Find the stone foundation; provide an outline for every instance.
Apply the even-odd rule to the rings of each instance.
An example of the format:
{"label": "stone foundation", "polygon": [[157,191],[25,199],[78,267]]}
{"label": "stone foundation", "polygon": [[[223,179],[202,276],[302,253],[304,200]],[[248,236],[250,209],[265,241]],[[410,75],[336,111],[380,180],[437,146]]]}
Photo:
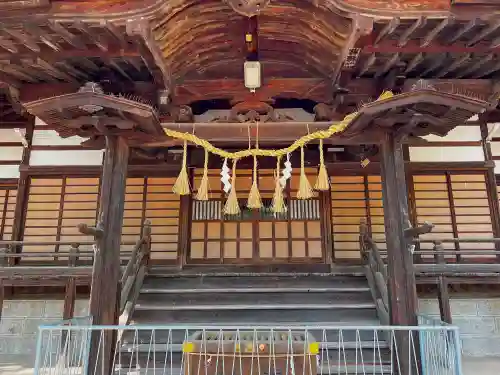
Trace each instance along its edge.
{"label": "stone foundation", "polygon": [[[0,356],[19,355],[34,355],[36,348],[36,338],[39,325],[60,321],[63,313],[63,300],[6,300],[4,304],[0,326]],[[500,298],[454,298],[450,301],[453,319],[453,324],[459,326],[462,339],[463,353],[468,356],[500,356]],[[420,313],[439,318],[439,311],[437,299],[422,298],[419,302]],[[77,300],[75,307],[75,316],[86,316],[88,312],[88,300]]]}
{"label": "stone foundation", "polygon": [[[38,328],[39,325],[57,322],[62,320],[64,302],[61,300],[5,300],[0,322],[0,358],[13,355],[34,356],[36,349],[36,343]],[[77,300],[75,304],[75,316],[86,316],[88,313],[88,300]]]}
{"label": "stone foundation", "polygon": [[[452,298],[450,301],[453,323],[453,325],[459,326],[462,343],[463,354],[467,356],[481,357],[488,356],[500,356],[500,298]],[[420,299],[420,313],[432,316],[439,317],[439,309],[437,299]]]}

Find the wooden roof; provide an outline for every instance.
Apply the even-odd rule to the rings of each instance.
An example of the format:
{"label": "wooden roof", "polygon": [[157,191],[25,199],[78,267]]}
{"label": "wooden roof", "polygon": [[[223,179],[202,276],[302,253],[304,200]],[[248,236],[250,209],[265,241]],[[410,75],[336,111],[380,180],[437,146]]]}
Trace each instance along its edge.
{"label": "wooden roof", "polygon": [[[414,80],[427,79],[440,86],[445,81],[459,93],[473,86],[472,93],[482,98],[495,97],[499,89],[495,83],[500,74],[498,56],[500,45],[500,5],[492,5],[491,1],[459,0],[377,0],[167,0],[124,1],[118,0],[82,1],[77,0],[35,0],[31,1],[4,1],[0,3],[0,83],[19,89],[21,103],[74,92],[87,81],[99,82],[106,92],[141,95],[160,109],[160,117],[175,122],[179,106],[192,106],[201,101],[216,107],[242,105],[246,108],[280,105],[279,100],[300,99],[323,105],[322,115],[316,114],[316,121],[337,119],[376,98],[385,88],[399,93]],[[249,52],[245,37],[247,31],[256,35],[258,58],[262,65],[263,86],[251,94],[243,85],[243,64]],[[163,92],[163,103],[158,99]]]}

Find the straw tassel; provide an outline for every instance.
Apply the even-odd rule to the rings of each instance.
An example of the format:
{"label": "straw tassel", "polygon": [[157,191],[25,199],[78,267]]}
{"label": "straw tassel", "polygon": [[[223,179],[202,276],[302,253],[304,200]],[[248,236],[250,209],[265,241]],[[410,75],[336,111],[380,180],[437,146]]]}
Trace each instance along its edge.
{"label": "straw tassel", "polygon": [[258,188],[257,169],[257,158],[258,157],[254,156],[253,180],[247,203],[247,207],[251,209],[259,209],[262,207],[262,203],[260,193]]}
{"label": "straw tassel", "polygon": [[283,188],[280,181],[280,165],[281,157],[277,157],[277,163],[275,179],[276,179],[275,187],[272,204],[272,213],[276,214],[286,213],[286,207],[284,201],[283,192]]}
{"label": "straw tassel", "polygon": [[205,149],[204,169],[202,178],[195,199],[197,200],[204,201],[208,201],[209,197],[208,196],[209,187],[208,184],[208,162],[209,154],[207,149]]}
{"label": "straw tassel", "polygon": [[184,141],[184,147],[182,165],[181,170],[174,185],[172,190],[175,194],[182,195],[186,195],[190,194],[190,190],[189,181],[187,170],[187,141]]}
{"label": "straw tassel", "polygon": [[314,189],[320,191],[328,191],[329,189],[329,183],[328,174],[325,165],[324,160],[323,143],[323,139],[320,139],[319,148],[320,163],[319,167],[318,176],[315,184]]}
{"label": "straw tassel", "polygon": [[232,187],[225,205],[223,211],[225,215],[236,215],[240,214],[240,209],[237,196],[235,183],[236,175],[236,168],[237,160],[236,158],[233,162],[232,178],[231,183]]}
{"label": "straw tassel", "polygon": [[299,185],[299,189],[297,193],[297,199],[306,200],[304,199],[309,199],[313,197],[313,193],[312,188],[309,182],[305,173],[304,149],[302,145],[301,150],[301,168]]}

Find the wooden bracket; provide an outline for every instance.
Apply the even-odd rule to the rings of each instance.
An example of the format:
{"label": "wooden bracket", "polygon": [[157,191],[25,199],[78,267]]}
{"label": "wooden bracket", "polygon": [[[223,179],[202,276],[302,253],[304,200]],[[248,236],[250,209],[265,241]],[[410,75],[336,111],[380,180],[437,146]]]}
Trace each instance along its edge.
{"label": "wooden bracket", "polygon": [[417,227],[414,227],[408,228],[404,230],[405,238],[414,238],[419,236],[420,235],[424,234],[429,233],[433,230],[434,226],[432,223],[426,222],[422,225]]}

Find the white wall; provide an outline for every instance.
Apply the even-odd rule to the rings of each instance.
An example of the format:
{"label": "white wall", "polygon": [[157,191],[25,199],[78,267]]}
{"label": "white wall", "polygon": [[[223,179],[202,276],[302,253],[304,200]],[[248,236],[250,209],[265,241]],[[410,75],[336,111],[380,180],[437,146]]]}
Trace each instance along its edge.
{"label": "white wall", "polygon": [[481,134],[479,126],[458,126],[447,134],[444,138],[434,135],[430,135],[422,137],[430,143],[423,147],[413,146],[409,148],[410,160],[416,162],[457,162],[484,161],[484,153],[481,145],[475,146],[452,146],[440,145],[432,146],[432,142],[460,142],[467,141],[474,142],[481,141]]}

